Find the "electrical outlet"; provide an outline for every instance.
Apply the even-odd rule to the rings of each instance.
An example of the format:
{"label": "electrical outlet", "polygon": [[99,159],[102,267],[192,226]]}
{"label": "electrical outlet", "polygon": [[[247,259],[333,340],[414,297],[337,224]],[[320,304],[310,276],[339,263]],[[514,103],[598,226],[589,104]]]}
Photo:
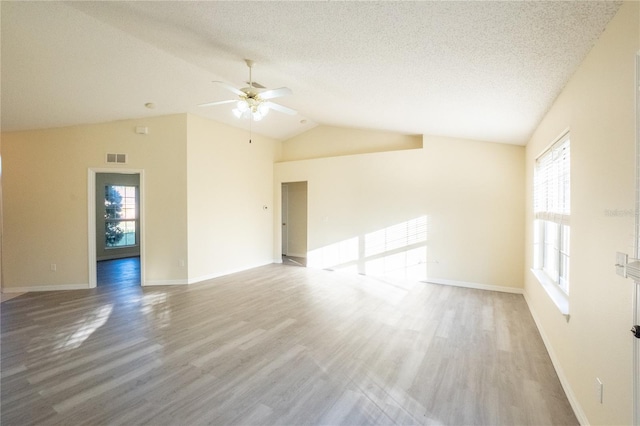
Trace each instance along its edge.
{"label": "electrical outlet", "polygon": [[55,263],[51,263],[53,264],[50,264],[50,271],[55,272],[57,271],[57,265]]}
{"label": "electrical outlet", "polygon": [[603,385],[602,381],[598,378],[596,378],[596,388],[595,386],[596,393],[596,397],[597,401],[601,404],[603,403]]}

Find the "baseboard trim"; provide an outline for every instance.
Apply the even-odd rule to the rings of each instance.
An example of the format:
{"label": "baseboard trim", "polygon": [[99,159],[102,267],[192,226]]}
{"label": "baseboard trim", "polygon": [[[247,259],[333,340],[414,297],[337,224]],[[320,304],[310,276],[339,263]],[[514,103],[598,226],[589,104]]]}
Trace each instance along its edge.
{"label": "baseboard trim", "polygon": [[551,360],[562,387],[572,408],[577,419],[582,426],[588,426],[589,422],[587,417],[578,401],[566,376],[562,368],[549,339],[541,325],[538,315],[532,307],[528,296],[525,291],[523,294],[529,310]]}
{"label": "baseboard trim", "polygon": [[510,287],[493,285],[476,283],[435,278],[428,278],[421,282],[452,286],[476,289],[489,291],[504,292],[506,293],[523,294],[523,289],[521,288]]}
{"label": "baseboard trim", "polygon": [[188,283],[184,280],[155,280],[151,281],[148,280],[144,283],[143,287],[150,286],[160,286],[179,285],[187,285]]}
{"label": "baseboard trim", "polygon": [[[225,276],[255,268],[271,264],[274,262],[272,261],[266,261],[260,263],[243,267],[216,273],[210,274],[203,276],[188,279],[187,282],[189,284],[194,284],[213,279]],[[279,262],[282,263],[282,260]]]}
{"label": "baseboard trim", "polygon": [[86,284],[71,284],[49,285],[22,286],[20,287],[3,287],[1,290],[2,293],[23,293],[32,292],[55,291],[78,290],[84,290],[90,288],[88,283]]}

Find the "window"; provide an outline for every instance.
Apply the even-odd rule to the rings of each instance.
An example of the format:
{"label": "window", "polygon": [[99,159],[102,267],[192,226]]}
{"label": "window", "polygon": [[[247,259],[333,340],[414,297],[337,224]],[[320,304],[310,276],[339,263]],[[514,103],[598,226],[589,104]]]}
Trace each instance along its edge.
{"label": "window", "polygon": [[137,236],[136,232],[137,224],[137,187],[133,186],[123,186],[105,185],[105,248],[113,248],[133,246],[137,244]]}
{"label": "window", "polygon": [[534,243],[534,268],[540,278],[540,271],[544,277],[568,295],[569,291],[570,227],[570,133],[566,133],[536,160],[534,176],[534,205],[535,221],[534,230],[535,234]]}

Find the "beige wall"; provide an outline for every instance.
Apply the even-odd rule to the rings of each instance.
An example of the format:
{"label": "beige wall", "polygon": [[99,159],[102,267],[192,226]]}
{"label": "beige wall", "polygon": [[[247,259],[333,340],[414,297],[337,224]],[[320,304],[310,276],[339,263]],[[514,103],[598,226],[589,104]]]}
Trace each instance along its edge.
{"label": "beige wall", "polygon": [[[145,217],[146,279],[148,284],[157,284],[186,282],[186,267],[180,267],[179,260],[187,258],[186,221],[186,115],[171,116],[44,130],[6,133],[2,134],[3,186],[4,208],[3,271],[4,277],[3,290],[59,288],[85,288],[88,284],[88,168],[112,168],[145,169]],[[128,164],[121,166],[105,165],[106,152],[128,153]],[[140,135],[135,133],[135,126],[149,126],[149,135]],[[50,264],[57,264],[57,272],[50,271]]]}
{"label": "beige wall", "polygon": [[[387,132],[344,128],[328,126],[318,126],[302,134],[282,142],[282,150],[281,161],[289,161],[368,153],[400,150],[422,148],[422,135],[409,135]],[[349,134],[348,139],[343,136]]]}
{"label": "beige wall", "polygon": [[[632,283],[616,275],[614,267],[616,251],[633,253],[634,209],[635,204],[634,181],[635,152],[634,135],[634,103],[635,99],[634,78],[635,54],[639,46],[639,18],[637,1],[624,4],[583,63],[566,86],[528,143],[526,153],[527,196],[525,289],[529,305],[536,318],[565,387],[581,421],[593,424],[631,424],[632,404],[632,339],[629,330],[632,319]],[[535,158],[568,127],[571,132],[571,213],[570,320],[565,320],[530,271],[532,264],[532,179]],[[595,391],[596,376],[604,383],[604,404],[596,402]]]}
{"label": "beige wall", "polygon": [[[255,135],[250,145],[247,132],[195,116],[179,115],[37,131],[3,133],[4,195],[7,207],[4,217],[5,232],[3,244],[4,291],[79,288],[86,288],[89,284],[87,194],[88,169],[134,169],[144,171],[143,206],[145,276],[147,285],[184,284],[271,262],[273,243],[273,164],[279,153],[279,142]],[[116,167],[105,164],[106,152],[128,153],[128,164]],[[135,134],[135,126],[148,126],[149,135]],[[51,272],[50,264],[56,264],[57,271]]]}
{"label": "beige wall", "polygon": [[250,144],[248,132],[189,114],[188,119],[187,169],[188,183],[188,237],[189,255],[188,268],[189,282],[195,282],[247,268],[272,262],[273,232],[273,164],[278,152],[278,142],[254,134]]}
{"label": "beige wall", "polygon": [[[424,137],[424,149],[408,150],[277,163],[275,167],[276,189],[279,193],[281,182],[308,181],[308,246],[310,262],[314,263],[312,254],[323,253],[322,267],[330,267],[332,262],[364,273],[374,259],[380,261],[380,255],[368,256],[365,241],[368,237],[421,218],[427,221],[427,241],[407,248],[419,251],[426,250],[426,262],[414,268],[416,273],[441,282],[503,287],[517,291],[522,287],[524,223],[524,147],[438,137]],[[352,131],[343,128],[341,133],[332,135],[336,142],[352,140]],[[402,257],[404,248],[393,248],[387,254]],[[277,235],[274,253],[279,253],[281,236]],[[386,258],[385,262],[391,263],[396,259]]]}

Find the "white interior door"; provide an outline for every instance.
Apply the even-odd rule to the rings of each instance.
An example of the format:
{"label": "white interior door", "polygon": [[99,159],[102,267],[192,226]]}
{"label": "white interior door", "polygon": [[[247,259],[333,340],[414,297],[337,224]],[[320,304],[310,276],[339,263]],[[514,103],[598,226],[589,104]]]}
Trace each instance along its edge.
{"label": "white interior door", "polygon": [[288,218],[288,185],[283,183],[282,186],[282,216],[281,220],[282,228],[282,254],[283,256],[288,254],[288,224],[287,226]]}

